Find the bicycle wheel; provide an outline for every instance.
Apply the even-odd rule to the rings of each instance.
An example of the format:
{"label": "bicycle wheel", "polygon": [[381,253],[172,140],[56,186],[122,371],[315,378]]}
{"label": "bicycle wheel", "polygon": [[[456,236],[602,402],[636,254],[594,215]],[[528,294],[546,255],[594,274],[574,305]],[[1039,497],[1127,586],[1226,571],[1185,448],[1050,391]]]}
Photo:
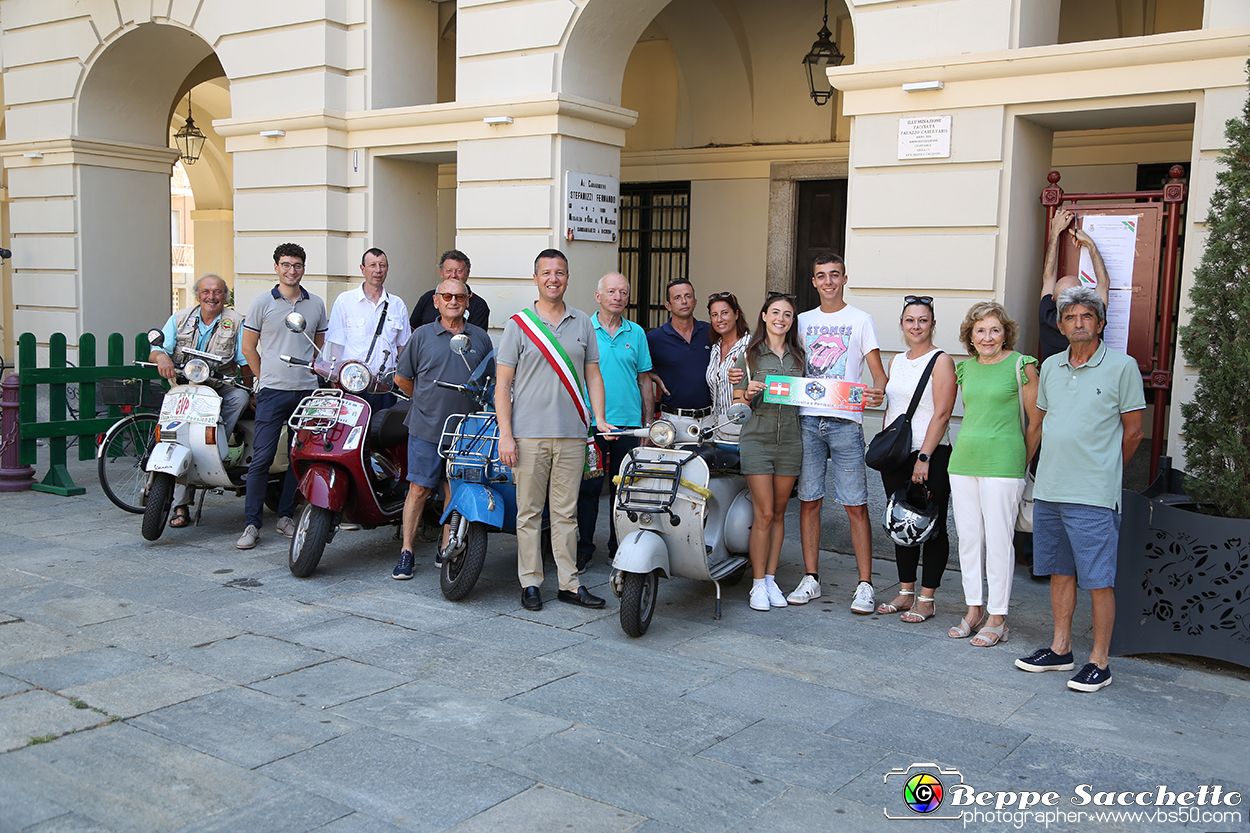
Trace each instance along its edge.
{"label": "bicycle wheel", "polygon": [[137,514],[143,513],[144,508],[141,502],[146,481],[146,461],[155,440],[158,417],[154,414],[131,414],[114,424],[104,435],[97,450],[98,471],[100,484],[106,495],[115,505],[126,511]]}

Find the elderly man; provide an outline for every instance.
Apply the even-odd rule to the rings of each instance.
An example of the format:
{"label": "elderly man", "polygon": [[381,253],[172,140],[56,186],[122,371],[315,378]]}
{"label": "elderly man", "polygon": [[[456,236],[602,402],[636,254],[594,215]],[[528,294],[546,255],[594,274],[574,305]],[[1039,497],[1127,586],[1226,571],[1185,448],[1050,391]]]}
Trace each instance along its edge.
{"label": "elderly man", "polygon": [[1109,303],[1109,276],[1099,250],[1093,240],[1084,231],[1074,227],[1075,214],[1064,209],[1058,209],[1051,221],[1049,239],[1043,267],[1043,279],[1039,309],[1039,335],[1038,358],[1042,361],[1068,348],[1068,341],[1058,329],[1056,299],[1064,290],[1082,285],[1080,279],[1075,275],[1058,276],[1058,258],[1059,242],[1064,231],[1070,229],[1078,247],[1083,246],[1089,249],[1096,280],[1094,288],[1105,306]]}
{"label": "elderly man", "polygon": [[[412,333],[408,323],[408,311],[403,299],[384,290],[388,269],[388,261],[384,251],[372,247],[363,254],[360,268],[364,279],[361,285],[341,294],[334,302],[325,339],[329,343],[342,345],[341,359],[362,361],[376,374],[396,365],[400,353]],[[388,393],[361,395],[374,410],[388,408],[396,403],[395,395]]]}
{"label": "elderly man", "polygon": [[[485,299],[473,293],[467,282],[471,266],[468,256],[459,250],[452,249],[445,252],[440,256],[438,267],[440,281],[454,279],[463,282],[469,295],[469,300],[464,317],[468,321],[483,329],[489,328],[490,309]],[[436,290],[430,290],[420,298],[414,308],[410,322],[413,329],[434,322],[439,317],[439,313],[433,302]]]}
{"label": "elderly man", "polygon": [[[604,389],[599,367],[598,343],[590,317],[563,302],[569,281],[567,257],[559,250],[547,249],[536,257],[534,281],[540,293],[537,301],[508,320],[498,353],[495,401],[499,430],[500,462],[514,469],[517,493],[518,570],[525,610],[542,610],[541,586],[544,577],[539,533],[544,503],[549,506],[553,554],[559,570],[559,601],[591,608],[602,608],[606,602],[580,586],[574,557],[577,541],[577,498],[586,459],[588,430],[591,412],[601,431],[615,430],[604,416]],[[584,377],[590,403],[583,390]]]}
{"label": "elderly man", "polygon": [[697,297],[689,280],[683,278],[670,281],[666,287],[665,307],[670,313],[669,321],[646,334],[654,368],[653,376],[658,378],[662,395],[659,402],[662,411],[679,416],[701,418],[711,414],[712,398],[704,376],[711,356],[710,323],[696,319]]}
{"label": "elderly man", "polygon": [[[221,368],[225,376],[237,376],[246,364],[240,337],[244,322],[243,317],[224,305],[230,289],[220,276],[211,273],[201,276],[195,285],[195,293],[199,303],[171,315],[163,327],[163,344],[152,348],[149,359],[156,364],[160,375],[176,385],[176,365],[184,363],[183,350],[188,348],[210,353],[228,360]],[[224,426],[224,437],[229,437],[249,400],[248,391],[235,386],[210,379],[207,383],[222,396],[220,419]],[[186,527],[190,522],[188,507],[194,499],[195,488],[180,484],[175,487],[173,495],[173,515],[168,526],[175,528]]]}
{"label": "elderly man", "polygon": [[1142,418],[1145,405],[1141,377],[1134,359],[1110,349],[1099,339],[1106,322],[1106,309],[1101,297],[1093,289],[1078,287],[1061,291],[1057,307],[1059,328],[1070,344],[1067,350],[1043,362],[1036,406],[1032,411],[1027,439],[1029,457],[1043,439],[1034,492],[1034,570],[1049,575],[1053,618],[1052,644],[1016,661],[1016,667],[1029,672],[1073,670],[1072,621],[1079,586],[1090,591],[1094,639],[1089,661],[1068,683],[1070,690],[1094,692],[1112,683],[1108,657],[1115,615],[1114,593],[1123,469],[1143,437]]}
{"label": "elderly man", "polygon": [[[257,381],[254,449],[246,481],[245,508],[247,526],[235,546],[240,549],[253,549],[259,540],[269,471],[275,457],[282,430],[303,398],[315,389],[317,377],[305,367],[289,365],[279,357],[286,355],[312,362],[322,345],[328,322],[323,300],[301,287],[306,257],[303,247],[293,243],[283,243],[274,250],[274,269],[280,279],[272,290],[257,297],[251,305],[244,326],[242,350]],[[278,510],[277,530],[290,539],[295,529],[293,518],[298,478],[291,467],[286,473]],[[314,333],[315,349],[304,333],[292,333],[285,325],[285,317],[296,311],[304,317],[308,331]]]}
{"label": "elderly man", "polygon": [[[645,332],[637,323],[624,319],[622,315],[629,302],[629,282],[620,273],[610,273],[600,279],[595,295],[600,308],[591,318],[597,339],[606,403],[606,418],[619,428],[636,428],[649,425],[654,413],[653,385],[648,377],[652,364]],[[577,567],[580,572],[586,569],[595,551],[594,536],[604,479],[608,479],[610,494],[614,500],[616,489],[611,479],[630,450],[639,444],[639,438],[622,436],[596,439],[606,475],[583,479],[578,500],[578,528]],[[608,543],[609,557],[614,556],[618,544],[613,514],[609,513],[610,531]]]}
{"label": "elderly man", "polygon": [[[444,465],[438,449],[444,423],[451,414],[463,414],[477,409],[477,404],[464,394],[436,386],[436,381],[464,384],[483,358],[491,353],[493,345],[485,330],[463,320],[469,292],[461,280],[449,279],[441,282],[433,299],[440,318],[417,329],[399,359],[395,382],[411,399],[406,419],[409,430],[407,475],[410,485],[404,508],[401,551],[392,579],[405,580],[412,578],[414,566],[412,548],[426,500],[444,479]],[[466,333],[472,341],[471,351],[462,358],[450,349],[451,336]]]}

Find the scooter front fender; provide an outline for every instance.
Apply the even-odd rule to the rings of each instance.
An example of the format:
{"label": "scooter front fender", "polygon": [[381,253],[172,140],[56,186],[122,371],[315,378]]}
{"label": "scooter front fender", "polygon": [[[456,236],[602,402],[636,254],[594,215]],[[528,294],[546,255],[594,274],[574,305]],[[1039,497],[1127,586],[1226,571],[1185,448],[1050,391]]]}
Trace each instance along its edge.
{"label": "scooter front fender", "polygon": [[504,500],[490,488],[480,484],[462,483],[454,488],[451,498],[444,512],[440,522],[445,523],[452,512],[457,512],[471,522],[479,522],[501,530],[504,523]]}
{"label": "scooter front fender", "polygon": [[670,560],[665,539],[660,535],[650,530],[637,530],[629,533],[620,539],[618,548],[612,563],[613,568],[622,572],[646,574],[658,569],[665,578],[670,577]]}
{"label": "scooter front fender", "polygon": [[311,505],[332,511],[339,512],[343,510],[349,496],[350,477],[346,471],[337,466],[321,463],[314,463],[307,468],[299,483],[299,490]]}
{"label": "scooter front fender", "polygon": [[161,442],[156,445],[149,457],[146,469],[148,472],[169,474],[177,478],[184,476],[190,468],[191,458],[191,449],[186,446],[173,442]]}

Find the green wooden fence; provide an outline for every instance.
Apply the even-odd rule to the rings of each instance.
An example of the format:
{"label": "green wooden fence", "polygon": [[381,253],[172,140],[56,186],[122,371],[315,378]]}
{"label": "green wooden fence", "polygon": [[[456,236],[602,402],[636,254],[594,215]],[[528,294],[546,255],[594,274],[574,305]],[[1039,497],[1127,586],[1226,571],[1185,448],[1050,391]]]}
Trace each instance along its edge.
{"label": "green wooden fence", "polygon": [[[61,333],[53,333],[49,340],[49,362],[46,368],[38,367],[35,335],[25,332],[18,341],[19,413],[20,464],[33,466],[37,461],[37,439],[48,439],[51,466],[44,480],[31,488],[65,496],[85,493],[85,489],[74,484],[67,468],[67,449],[70,437],[78,437],[78,460],[89,460],[95,457],[97,436],[105,431],[123,415],[122,407],[108,405],[100,416],[96,415],[96,384],[104,379],[145,380],[160,378],[155,368],[137,367],[124,357],[125,338],[115,332],[108,337],[105,365],[97,365],[96,336],[83,333],[78,344],[78,367],[67,366],[67,337]],[[78,384],[80,408],[77,420],[68,417],[66,384]],[[47,422],[38,422],[37,395],[40,384],[49,387],[49,416]],[[145,333],[134,336],[132,359],[147,361],[150,351]]]}

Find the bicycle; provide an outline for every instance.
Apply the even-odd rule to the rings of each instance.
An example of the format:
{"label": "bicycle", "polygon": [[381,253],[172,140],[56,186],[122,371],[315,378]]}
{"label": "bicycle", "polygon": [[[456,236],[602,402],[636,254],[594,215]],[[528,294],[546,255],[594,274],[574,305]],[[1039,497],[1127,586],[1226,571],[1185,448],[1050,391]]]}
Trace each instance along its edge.
{"label": "bicycle", "polygon": [[128,379],[106,380],[98,382],[105,405],[119,405],[124,416],[99,437],[96,457],[100,484],[106,496],[117,506],[125,511],[136,514],[144,513],[144,495],[147,480],[146,463],[157,438],[158,415],[154,411],[159,409],[164,392],[159,382]]}

